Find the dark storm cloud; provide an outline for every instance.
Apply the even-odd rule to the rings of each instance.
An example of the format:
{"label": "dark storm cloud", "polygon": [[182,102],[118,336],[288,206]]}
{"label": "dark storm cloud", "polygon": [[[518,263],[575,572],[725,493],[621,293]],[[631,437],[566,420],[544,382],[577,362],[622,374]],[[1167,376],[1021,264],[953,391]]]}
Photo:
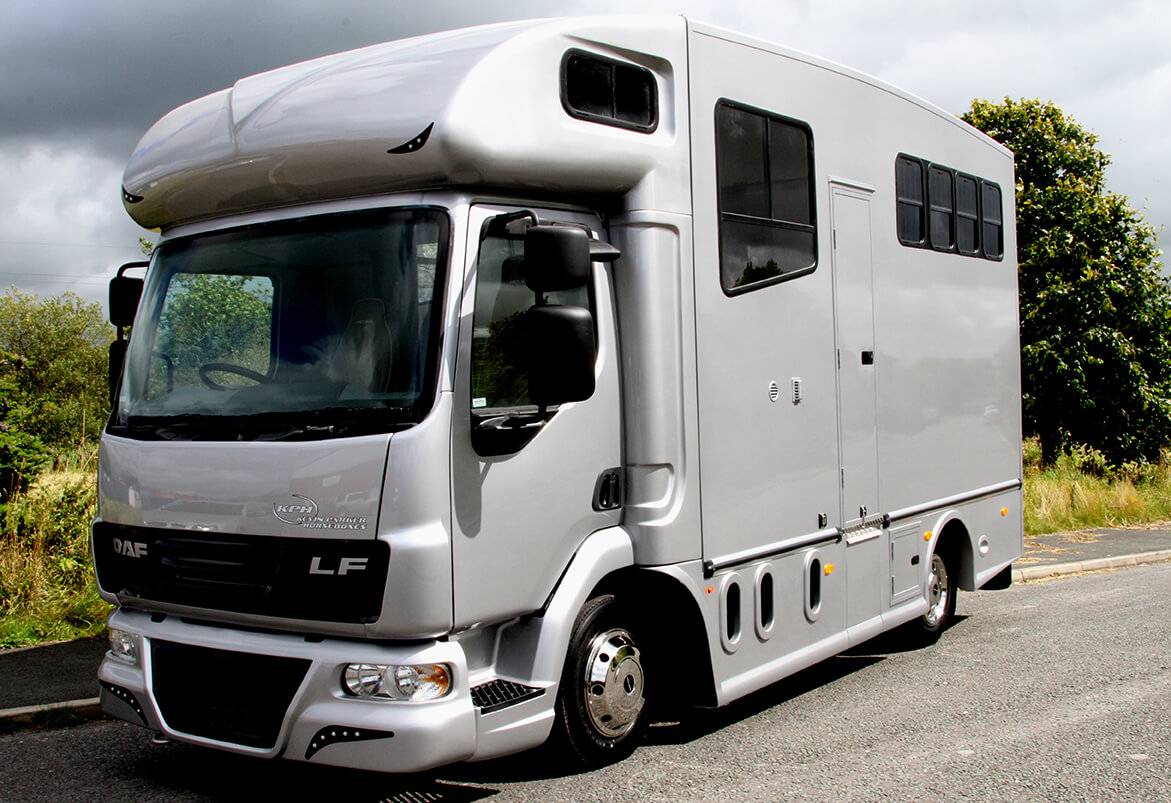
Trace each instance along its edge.
{"label": "dark storm cloud", "polygon": [[1164,0],[1053,0],[1025,3],[1014,0],[983,0],[979,5],[920,0],[655,0],[441,0],[410,2],[375,0],[0,0],[0,289],[12,283],[44,294],[73,289],[99,299],[112,267],[135,256],[139,230],[122,209],[119,188],[123,166],[140,136],[159,118],[178,105],[229,86],[242,77],[314,57],[432,31],[521,18],[588,13],[680,13],[827,57],[886,79],[954,113],[963,113],[973,97],[1038,97],[1051,99],[1102,136],[1101,145],[1115,157],[1108,177],[1111,188],[1126,193],[1156,226],[1171,223],[1171,161],[1165,156],[1164,133],[1171,125],[1171,53],[1166,46],[1171,29]]}
{"label": "dark storm cloud", "polygon": [[213,0],[195,3],[137,0],[97,3],[62,0],[5,0],[0,16],[0,139],[70,140],[88,145],[102,153],[124,159],[147,127],[171,109],[187,101],[233,84],[238,78],[313,57],[398,38],[475,23],[549,14],[549,2],[510,2],[506,7],[458,2],[405,2],[282,0]]}

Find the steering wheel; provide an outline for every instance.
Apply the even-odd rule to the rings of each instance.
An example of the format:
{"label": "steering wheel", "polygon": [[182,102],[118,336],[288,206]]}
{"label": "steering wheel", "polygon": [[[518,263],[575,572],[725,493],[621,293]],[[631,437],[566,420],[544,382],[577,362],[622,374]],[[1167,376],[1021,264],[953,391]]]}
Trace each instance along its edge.
{"label": "steering wheel", "polygon": [[209,363],[199,367],[198,372],[200,378],[203,383],[213,390],[222,391],[228,390],[232,386],[221,384],[212,379],[210,374],[219,372],[235,374],[254,381],[260,384],[265,384],[270,381],[268,377],[250,369],[242,366],[226,363]]}

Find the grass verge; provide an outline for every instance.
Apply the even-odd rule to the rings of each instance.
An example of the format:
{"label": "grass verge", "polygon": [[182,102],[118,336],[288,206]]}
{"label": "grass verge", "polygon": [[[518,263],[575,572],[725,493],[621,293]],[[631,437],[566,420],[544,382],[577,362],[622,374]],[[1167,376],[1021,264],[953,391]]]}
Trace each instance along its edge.
{"label": "grass verge", "polygon": [[96,450],[83,447],[58,460],[54,468],[40,475],[25,491],[10,498],[3,512],[3,536],[0,542],[0,649],[75,638],[101,633],[111,607],[99,598],[92,571],[88,540],[89,526],[96,508]]}
{"label": "grass verge", "polygon": [[1171,520],[1171,461],[1166,453],[1158,463],[1127,464],[1118,467],[1108,466],[1100,454],[1091,449],[1079,448],[1060,456],[1052,466],[1040,466],[1040,449],[1035,440],[1026,440],[1024,447],[1024,519],[1026,535],[1091,528],[1132,525]]}

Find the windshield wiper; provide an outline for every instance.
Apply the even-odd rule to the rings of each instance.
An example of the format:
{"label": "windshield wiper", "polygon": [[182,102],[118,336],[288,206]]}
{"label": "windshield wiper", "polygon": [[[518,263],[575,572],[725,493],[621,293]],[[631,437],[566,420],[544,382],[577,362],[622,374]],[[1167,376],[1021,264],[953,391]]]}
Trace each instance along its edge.
{"label": "windshield wiper", "polygon": [[303,436],[309,436],[305,439],[311,439],[317,436],[334,436],[342,434],[343,430],[333,423],[324,425],[311,425],[292,427],[278,431],[257,434],[250,440],[261,441],[275,441],[295,439],[299,439]]}
{"label": "windshield wiper", "polygon": [[181,439],[183,434],[189,431],[197,425],[213,417],[203,414],[188,413],[164,416],[127,416],[125,428],[129,434],[152,435],[167,440]]}
{"label": "windshield wiper", "polygon": [[126,428],[130,434],[145,435],[165,440],[204,440],[249,441],[311,440],[355,434],[387,433],[400,431],[418,423],[406,417],[414,410],[409,407],[352,407],[348,408],[329,408],[307,411],[253,413],[235,416],[200,413],[186,413],[167,416],[128,416]]}

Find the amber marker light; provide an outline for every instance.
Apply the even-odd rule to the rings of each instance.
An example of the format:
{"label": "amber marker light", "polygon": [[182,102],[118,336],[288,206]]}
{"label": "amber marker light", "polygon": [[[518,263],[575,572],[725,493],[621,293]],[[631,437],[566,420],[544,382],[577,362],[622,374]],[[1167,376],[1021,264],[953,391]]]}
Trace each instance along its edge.
{"label": "amber marker light", "polygon": [[1006,517],[1008,513],[1009,512],[1007,507],[1002,507],[1000,510],[1000,514],[1002,517]]}
{"label": "amber marker light", "polygon": [[834,564],[828,563],[824,565],[824,572],[826,576],[832,575],[835,568]]}
{"label": "amber marker light", "polygon": [[932,531],[925,531],[923,537],[924,541],[930,541],[932,537]]}

